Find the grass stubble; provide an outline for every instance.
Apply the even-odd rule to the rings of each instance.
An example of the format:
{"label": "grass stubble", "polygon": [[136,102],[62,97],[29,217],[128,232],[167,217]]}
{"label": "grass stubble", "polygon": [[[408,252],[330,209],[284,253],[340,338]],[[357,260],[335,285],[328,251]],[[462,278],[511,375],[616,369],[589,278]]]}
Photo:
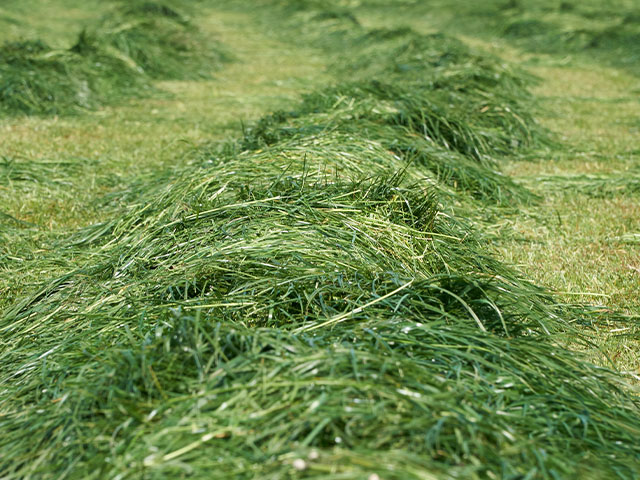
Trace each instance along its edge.
{"label": "grass stubble", "polygon": [[417,478],[637,478],[639,457],[637,399],[615,372],[586,362],[579,354],[562,347],[568,334],[589,342],[580,329],[584,316],[560,309],[547,293],[492,257],[479,218],[486,211],[536,202],[535,196],[500,173],[499,159],[551,141],[533,119],[528,76],[443,35],[421,35],[411,31],[369,31],[348,13],[298,4],[292,18],[303,17],[308,40],[320,48],[350,50],[352,57],[333,66],[350,80],[310,93],[291,111],[274,113],[247,129],[240,140],[206,146],[192,154],[199,160],[152,186],[143,185],[120,215],[59,240],[43,260],[62,272],[15,299],[2,315],[0,361],[0,471],[4,478],[211,478],[212,472],[219,478]]}

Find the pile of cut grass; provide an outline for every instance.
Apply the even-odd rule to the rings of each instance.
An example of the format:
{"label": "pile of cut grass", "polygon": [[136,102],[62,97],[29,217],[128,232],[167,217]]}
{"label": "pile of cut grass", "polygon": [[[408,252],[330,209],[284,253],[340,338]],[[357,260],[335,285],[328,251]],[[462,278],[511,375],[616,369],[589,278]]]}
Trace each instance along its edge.
{"label": "pile of cut grass", "polygon": [[531,12],[524,9],[505,16],[504,21],[503,32],[506,37],[515,40],[517,44],[537,52],[552,53],[583,52],[591,54],[608,55],[616,55],[610,61],[629,67],[638,62],[637,46],[640,41],[640,23],[634,15],[619,12],[617,18],[610,19],[603,15],[598,20],[606,19],[604,23],[595,23],[579,16],[560,15],[549,20],[538,20],[539,15],[536,11]]}
{"label": "pile of cut grass", "polygon": [[595,60],[605,64],[627,69],[637,75],[640,56],[638,46],[640,42],[640,11],[636,2],[632,0],[616,0],[612,2],[597,0],[570,1],[542,0],[531,2],[516,0],[492,0],[479,3],[472,0],[461,0],[441,2],[430,2],[420,5],[410,1],[399,1],[392,6],[388,3],[375,0],[367,0],[359,3],[359,11],[374,11],[379,14],[392,8],[410,11],[414,15],[421,13],[447,23],[451,29],[464,33],[470,32],[491,38],[502,36],[509,44],[531,52],[551,54],[570,55],[591,61]]}
{"label": "pile of cut grass", "polygon": [[[132,78],[125,82],[118,82],[120,87],[130,85],[133,90],[140,86],[140,79],[128,71],[128,67],[120,62],[106,57],[107,63],[92,64],[82,57],[69,50],[56,50],[39,41],[25,41],[14,43],[8,43],[0,47],[0,108],[4,113],[49,114],[65,113],[93,108],[113,94],[110,82],[103,80],[104,76],[117,79],[124,78]],[[118,95],[123,93],[118,87]]]}
{"label": "pile of cut grass", "polygon": [[207,77],[229,59],[229,55],[223,51],[221,45],[203,35],[183,12],[168,4],[146,1],[124,2],[119,8],[103,18],[99,26],[84,31],[73,48],[77,51],[87,53],[106,51],[124,58],[137,70],[154,79],[190,79]]}
{"label": "pile of cut grass", "polygon": [[367,30],[357,27],[355,33],[330,42],[326,47],[350,52],[348,57],[340,57],[334,66],[338,76],[350,80],[304,96],[304,101],[292,111],[280,112],[265,118],[247,131],[239,149],[256,149],[290,137],[337,132],[367,138],[380,143],[410,163],[418,163],[440,182],[453,189],[470,193],[473,197],[503,204],[532,201],[536,198],[525,189],[516,185],[500,173],[497,160],[505,156],[514,159],[531,147],[551,144],[546,131],[536,123],[532,115],[533,103],[527,88],[535,79],[492,58],[473,51],[455,39],[441,34],[421,35],[407,28],[392,30]]}
{"label": "pile of cut grass", "polygon": [[117,7],[105,17],[98,28],[84,28],[71,48],[55,50],[39,40],[8,43],[0,48],[0,110],[5,113],[48,114],[69,114],[120,101],[131,96],[147,95],[153,91],[151,80],[203,77],[210,74],[229,58],[218,43],[204,37],[183,15],[163,4],[154,2],[135,2]]}
{"label": "pile of cut grass", "polygon": [[[492,64],[467,60],[444,67],[417,61],[420,73],[394,76],[392,84],[348,82],[311,94],[294,113],[274,114],[247,131],[245,137],[216,155],[201,151],[201,163],[177,170],[172,178],[151,188],[141,185],[136,202],[111,221],[81,230],[58,243],[55,252],[68,268],[15,301],[0,318],[0,450],[8,461],[0,464],[2,478],[212,478],[378,478],[389,479],[458,478],[634,478],[638,473],[640,423],[637,400],[614,372],[584,362],[578,354],[559,345],[574,318],[563,318],[547,294],[495,259],[469,221],[446,213],[483,190],[468,183],[464,189],[438,172],[438,164],[475,168],[478,182],[514,137],[513,150],[541,140],[529,116],[508,115],[510,96],[521,80],[491,84],[469,80],[435,85],[431,80],[455,71],[468,80],[492,76]],[[470,116],[468,122],[442,99],[456,100],[461,110],[484,95],[498,114]],[[496,173],[490,180],[505,191],[524,192]],[[379,54],[381,73],[393,68],[383,45]],[[361,52],[376,60],[375,46],[363,41]]]}
{"label": "pile of cut grass", "polygon": [[0,447],[12,461],[4,477],[87,478],[191,475],[203,479],[215,468],[219,478],[272,478],[295,474],[303,458],[305,469],[298,475],[321,476],[335,461],[346,479],[376,473],[383,478],[417,478],[424,469],[440,476],[481,478],[494,471],[508,476],[573,476],[588,471],[631,473],[640,453],[635,442],[640,426],[632,402],[611,372],[581,362],[578,356],[553,344],[553,332],[565,329],[541,291],[484,254],[468,226],[439,213],[429,185],[395,173],[357,175],[396,161],[381,145],[354,141],[354,155],[298,144],[278,144],[263,152],[250,152],[187,172],[108,225],[82,231],[63,245],[84,257],[85,266],[41,285],[41,290],[19,300],[3,317],[0,327],[6,342],[1,354],[3,434]]}

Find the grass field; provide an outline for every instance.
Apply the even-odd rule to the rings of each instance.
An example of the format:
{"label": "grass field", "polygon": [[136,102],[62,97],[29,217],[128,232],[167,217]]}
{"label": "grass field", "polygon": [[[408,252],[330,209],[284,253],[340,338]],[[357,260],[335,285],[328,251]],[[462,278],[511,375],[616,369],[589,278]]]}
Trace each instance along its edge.
{"label": "grass field", "polygon": [[640,11],[633,1],[540,2],[371,0],[326,2],[277,0],[243,1],[84,2],[28,0],[3,2],[0,11],[0,287],[0,479],[44,478],[470,479],[640,478],[640,142],[640,56]]}

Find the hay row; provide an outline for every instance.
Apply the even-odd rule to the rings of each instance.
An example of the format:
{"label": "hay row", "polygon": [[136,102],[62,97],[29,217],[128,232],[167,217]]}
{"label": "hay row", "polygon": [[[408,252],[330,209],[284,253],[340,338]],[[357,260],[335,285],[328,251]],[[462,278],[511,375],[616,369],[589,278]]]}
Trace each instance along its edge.
{"label": "hay row", "polygon": [[[634,478],[638,472],[640,423],[637,403],[615,373],[584,362],[579,355],[558,345],[574,318],[562,316],[547,294],[492,257],[468,221],[451,215],[462,202],[481,207],[500,199],[487,193],[497,187],[515,197],[527,194],[492,170],[501,155],[545,139],[522,103],[526,80],[517,74],[489,84],[496,67],[489,58],[434,64],[428,58],[447,58],[449,42],[419,37],[433,49],[415,49],[408,69],[397,69],[385,43],[352,41],[367,32],[343,15],[358,32],[332,38],[378,62],[379,73],[362,85],[354,78],[311,94],[295,111],[267,116],[236,142],[194,154],[203,160],[153,188],[142,186],[136,201],[112,221],[81,230],[57,246],[57,254],[70,260],[67,273],[42,282],[36,292],[18,299],[0,318],[0,451],[8,462],[0,463],[2,478],[260,478],[422,479],[429,478]],[[302,14],[334,22],[336,17],[313,5]],[[437,167],[464,169],[480,186],[456,173],[442,174]],[[472,113],[465,122],[460,110],[468,107]],[[476,112],[480,98],[490,99]],[[384,81],[393,70],[393,85]],[[317,41],[311,25],[309,41]]]}
{"label": "hay row", "polygon": [[66,114],[80,112],[131,97],[149,95],[153,90],[152,79],[190,79],[209,75],[229,58],[220,45],[201,34],[185,15],[163,3],[138,1],[115,6],[97,25],[83,29],[71,48],[56,50],[38,40],[30,40],[6,43],[0,49],[0,110],[7,114]]}
{"label": "hay row", "polygon": [[640,9],[637,2],[630,0],[616,0],[608,3],[597,0],[575,1],[540,0],[533,3],[519,0],[491,0],[480,3],[472,0],[458,0],[454,2],[435,2],[423,3],[401,0],[391,5],[387,2],[379,2],[375,0],[367,0],[359,3],[359,9],[383,12],[392,8],[398,11],[412,11],[414,15],[419,14],[434,16],[443,20],[455,31],[472,32],[492,38],[503,36],[509,44],[531,52],[567,55],[589,61],[595,60],[604,64],[626,69],[637,75],[640,71],[638,67],[640,58],[637,47],[640,42]]}

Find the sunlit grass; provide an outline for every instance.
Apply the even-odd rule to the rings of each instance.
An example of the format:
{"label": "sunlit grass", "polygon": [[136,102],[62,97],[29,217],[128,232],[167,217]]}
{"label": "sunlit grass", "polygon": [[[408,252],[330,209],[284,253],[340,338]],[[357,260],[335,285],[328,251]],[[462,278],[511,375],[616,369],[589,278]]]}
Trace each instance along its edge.
{"label": "sunlit grass", "polygon": [[[355,10],[312,2],[265,2],[252,17],[241,2],[200,12],[197,26],[230,49],[235,58],[212,78],[154,82],[165,95],[130,100],[76,116],[3,118],[0,127],[9,139],[0,149],[0,234],[2,238],[0,296],[0,459],[0,477],[83,478],[266,478],[407,479],[448,478],[634,478],[640,456],[636,390],[627,383],[637,372],[638,224],[637,158],[632,135],[619,126],[633,127],[633,77],[603,67],[585,76],[583,88],[563,89],[563,83],[579,79],[585,66],[548,62],[538,66],[482,36],[472,48],[446,35],[428,35],[438,17],[410,16],[413,29],[369,29],[380,21],[380,10],[359,2]],[[411,4],[393,14],[387,9],[387,23],[406,21]],[[521,67],[530,68],[541,78],[531,96],[532,79]],[[621,368],[624,376],[586,360]],[[609,358],[596,355],[594,341]]]}

